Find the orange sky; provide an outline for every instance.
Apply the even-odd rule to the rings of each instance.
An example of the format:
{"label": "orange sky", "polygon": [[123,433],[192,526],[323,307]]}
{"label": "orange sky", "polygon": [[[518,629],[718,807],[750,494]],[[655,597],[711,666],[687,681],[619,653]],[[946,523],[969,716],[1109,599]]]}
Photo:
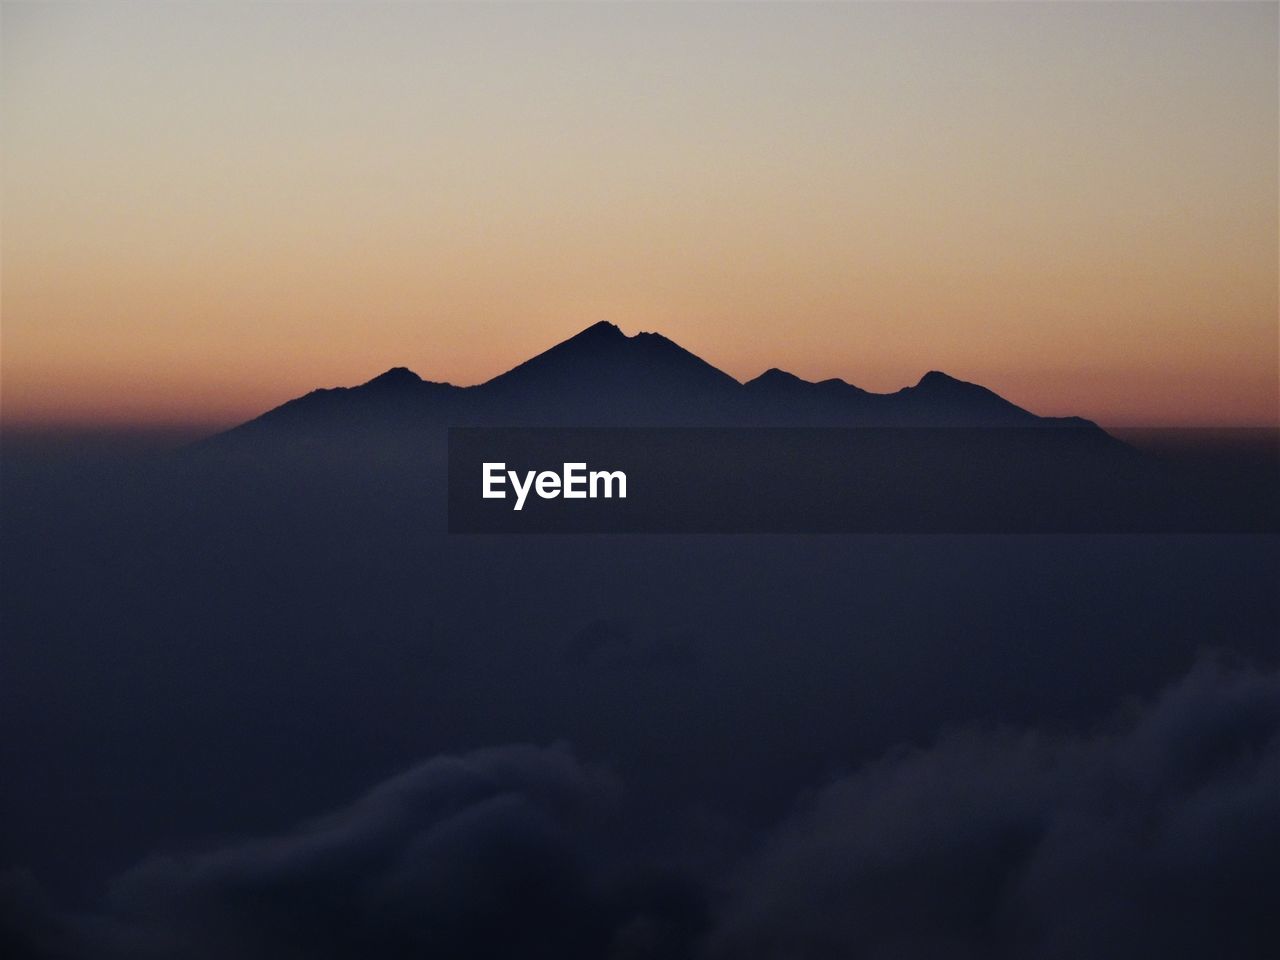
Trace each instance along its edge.
{"label": "orange sky", "polygon": [[358,383],[395,364],[463,384],[485,379],[599,319],[665,334],[742,380],[776,364],[808,378],[839,376],[872,390],[896,390],[932,368],[984,384],[1040,414],[1080,414],[1110,425],[1275,424],[1280,417],[1278,383],[1277,4],[838,4],[834,5],[4,4],[3,13],[2,402],[5,423],[232,423],[315,387]]}

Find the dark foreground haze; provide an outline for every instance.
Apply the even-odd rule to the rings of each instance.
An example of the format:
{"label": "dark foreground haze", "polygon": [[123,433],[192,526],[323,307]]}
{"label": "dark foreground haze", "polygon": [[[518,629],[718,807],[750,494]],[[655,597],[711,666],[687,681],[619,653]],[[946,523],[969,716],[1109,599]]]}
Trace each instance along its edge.
{"label": "dark foreground haze", "polygon": [[437,451],[368,444],[356,451],[245,457],[171,452],[173,437],[134,437],[131,443],[10,435],[3,446],[3,640],[0,662],[0,953],[19,958],[368,958],[372,957],[723,958],[1275,957],[1280,948],[1274,889],[1280,870],[1280,687],[1277,671],[1279,545],[1274,534],[1031,536],[447,536]]}

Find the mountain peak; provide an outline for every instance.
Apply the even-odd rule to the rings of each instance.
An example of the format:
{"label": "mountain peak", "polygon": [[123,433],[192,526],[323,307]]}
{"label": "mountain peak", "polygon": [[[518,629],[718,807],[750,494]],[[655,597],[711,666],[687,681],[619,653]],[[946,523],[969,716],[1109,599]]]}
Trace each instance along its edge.
{"label": "mountain peak", "polygon": [[422,379],[414,372],[403,366],[396,366],[361,385],[365,387],[384,388],[423,383]]}
{"label": "mountain peak", "polygon": [[773,366],[752,380],[748,381],[748,385],[765,386],[775,385],[777,386],[809,383],[796,375]]}
{"label": "mountain peak", "polygon": [[597,399],[627,391],[637,396],[650,391],[683,393],[689,390],[730,389],[738,386],[738,382],[659,333],[641,332],[629,337],[610,321],[600,321],[484,384],[490,390],[532,390],[544,397],[566,388]]}
{"label": "mountain peak", "polygon": [[570,342],[585,338],[629,339],[616,324],[606,320],[601,320],[584,329],[564,342]]}
{"label": "mountain peak", "polygon": [[963,385],[965,382],[951,376],[941,371],[935,370],[931,370],[924,374],[917,383],[915,387],[937,387],[957,385]]}

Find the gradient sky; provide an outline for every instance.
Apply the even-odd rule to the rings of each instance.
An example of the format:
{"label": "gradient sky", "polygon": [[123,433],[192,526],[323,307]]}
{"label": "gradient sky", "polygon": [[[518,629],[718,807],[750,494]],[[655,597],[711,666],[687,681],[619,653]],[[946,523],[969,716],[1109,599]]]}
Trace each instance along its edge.
{"label": "gradient sky", "polygon": [[934,368],[984,384],[1040,414],[1080,414],[1110,425],[1273,424],[1278,421],[1278,4],[703,4],[639,5],[119,4],[3,4],[3,417],[6,423],[232,423],[315,387],[359,383],[396,364],[454,383],[480,382],[599,319],[664,333],[742,380],[776,364],[808,378],[839,376],[870,390],[895,390]]}

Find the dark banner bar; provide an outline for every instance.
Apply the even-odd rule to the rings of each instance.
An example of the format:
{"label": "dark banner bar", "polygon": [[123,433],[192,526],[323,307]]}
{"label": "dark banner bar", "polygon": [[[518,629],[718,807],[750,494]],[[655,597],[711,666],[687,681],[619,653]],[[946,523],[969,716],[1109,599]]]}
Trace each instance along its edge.
{"label": "dark banner bar", "polygon": [[1259,532],[1277,530],[1277,489],[1274,453],[1263,439],[1244,456],[1218,458],[1190,440],[1184,446],[1200,451],[1200,458],[1156,456],[1122,442],[1092,426],[1003,429],[657,428],[650,429],[454,428],[449,433],[448,525],[451,533],[981,533]]}

